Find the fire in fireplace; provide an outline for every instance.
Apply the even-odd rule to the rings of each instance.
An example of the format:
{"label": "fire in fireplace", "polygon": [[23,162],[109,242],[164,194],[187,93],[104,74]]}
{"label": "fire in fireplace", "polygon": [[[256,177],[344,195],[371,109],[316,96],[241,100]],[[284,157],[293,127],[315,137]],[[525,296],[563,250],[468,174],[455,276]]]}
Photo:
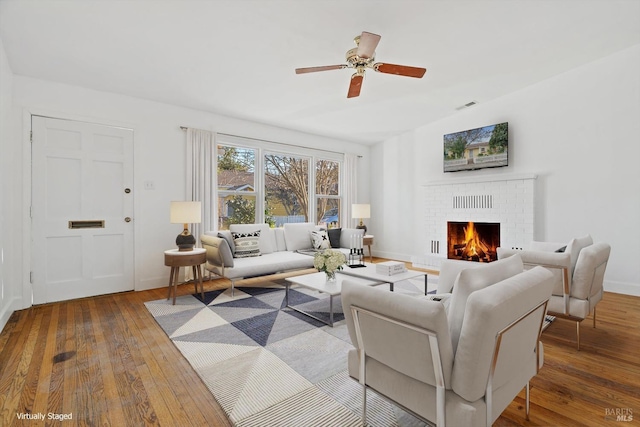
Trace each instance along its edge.
{"label": "fire in fireplace", "polygon": [[490,262],[497,259],[497,249],[500,245],[500,223],[494,223],[454,222],[448,222],[448,241],[447,258],[452,259],[481,262]]}

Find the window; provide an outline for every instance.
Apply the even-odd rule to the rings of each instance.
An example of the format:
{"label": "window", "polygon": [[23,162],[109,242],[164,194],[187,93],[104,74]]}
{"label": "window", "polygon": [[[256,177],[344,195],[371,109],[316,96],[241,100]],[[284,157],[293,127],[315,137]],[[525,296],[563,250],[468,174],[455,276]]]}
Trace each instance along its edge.
{"label": "window", "polygon": [[339,226],[341,203],[341,178],[340,171],[343,155],[334,153],[225,135],[220,135],[217,140],[217,169],[218,229],[228,229],[230,224],[243,223],[267,223],[274,227],[279,227],[286,223],[299,222],[313,222],[330,227]]}
{"label": "window", "polygon": [[266,222],[277,227],[290,222],[307,222],[309,218],[309,159],[284,155],[266,154],[265,158],[265,208]]}
{"label": "window", "polygon": [[217,152],[218,210],[218,229],[227,229],[230,223],[256,223],[256,193],[255,158],[255,150],[248,148],[240,148],[231,146],[217,145]]}
{"label": "window", "polygon": [[316,223],[325,225],[330,228],[339,226],[340,210],[340,183],[339,164],[337,161],[323,160],[318,160],[316,163],[315,177],[316,191]]}

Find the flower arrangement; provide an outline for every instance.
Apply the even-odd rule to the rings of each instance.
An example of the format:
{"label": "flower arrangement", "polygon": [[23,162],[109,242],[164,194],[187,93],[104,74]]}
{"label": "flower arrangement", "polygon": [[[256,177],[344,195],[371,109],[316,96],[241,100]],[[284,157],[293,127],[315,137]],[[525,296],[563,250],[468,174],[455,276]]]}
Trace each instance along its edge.
{"label": "flower arrangement", "polygon": [[335,280],[335,273],[337,270],[341,270],[346,262],[346,256],[340,251],[329,249],[325,249],[325,250],[318,252],[314,255],[314,266],[318,271],[325,272],[329,281]]}

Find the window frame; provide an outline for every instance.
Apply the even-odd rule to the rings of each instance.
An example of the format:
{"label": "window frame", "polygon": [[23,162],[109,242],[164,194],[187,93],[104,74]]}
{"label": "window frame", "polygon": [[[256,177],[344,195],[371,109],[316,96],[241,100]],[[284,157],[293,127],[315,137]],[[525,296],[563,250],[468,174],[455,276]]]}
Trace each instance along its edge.
{"label": "window frame", "polygon": [[[220,191],[217,184],[214,189],[216,201],[223,194],[255,196],[255,223],[261,224],[265,222],[266,193],[265,186],[265,155],[277,155],[304,158],[309,160],[308,175],[309,196],[307,216],[310,222],[317,223],[320,218],[316,218],[317,202],[318,197],[325,197],[339,200],[340,211],[344,208],[344,154],[294,145],[285,143],[280,143],[223,134],[216,134],[214,155],[216,168],[216,180],[218,173],[217,169],[218,159],[217,149],[219,145],[243,149],[253,149],[255,154],[254,165],[254,192]],[[319,160],[323,160],[337,162],[339,168],[338,181],[338,195],[316,195],[316,165]],[[339,212],[339,218],[341,217],[343,212]]]}

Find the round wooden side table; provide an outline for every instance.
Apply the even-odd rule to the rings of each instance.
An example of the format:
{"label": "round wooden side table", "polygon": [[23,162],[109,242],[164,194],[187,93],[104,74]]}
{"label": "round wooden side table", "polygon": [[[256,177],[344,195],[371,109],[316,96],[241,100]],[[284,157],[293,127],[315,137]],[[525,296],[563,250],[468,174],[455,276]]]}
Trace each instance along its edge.
{"label": "round wooden side table", "polygon": [[173,305],[175,305],[179,271],[180,267],[192,267],[193,271],[195,292],[198,293],[198,282],[200,285],[201,298],[204,299],[204,290],[203,285],[201,265],[206,262],[206,250],[203,248],[194,248],[193,250],[187,251],[180,251],[177,249],[168,250],[164,252],[165,265],[171,267],[168,295],[167,299],[170,299],[173,290]]}
{"label": "round wooden side table", "polygon": [[373,245],[374,241],[374,236],[372,235],[364,235],[363,240],[363,245],[366,245],[368,248],[370,261],[372,264],[373,260],[371,249],[371,245]]}

